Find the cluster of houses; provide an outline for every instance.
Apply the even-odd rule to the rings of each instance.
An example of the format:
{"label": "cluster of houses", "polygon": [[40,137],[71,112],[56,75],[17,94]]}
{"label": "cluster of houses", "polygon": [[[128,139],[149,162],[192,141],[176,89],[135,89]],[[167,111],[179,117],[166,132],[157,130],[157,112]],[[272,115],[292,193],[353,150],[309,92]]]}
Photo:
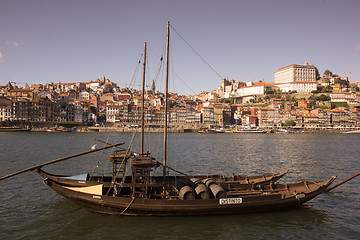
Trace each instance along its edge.
{"label": "cluster of houses", "polygon": [[[260,81],[255,83],[249,82],[237,82],[233,80],[223,79],[221,85],[215,90],[211,92],[205,92],[192,96],[181,96],[175,93],[170,93],[168,117],[170,124],[186,126],[187,128],[205,126],[244,125],[254,127],[279,127],[290,122],[299,126],[321,127],[326,126],[357,126],[360,122],[360,110],[358,110],[360,94],[353,90],[346,78],[334,77],[320,78],[316,67],[305,62],[304,66],[294,64],[280,69],[275,72],[275,84],[270,84]],[[0,86],[0,121],[4,122],[13,121],[20,121],[29,123],[42,122],[75,123],[91,125],[97,124],[104,125],[115,125],[139,124],[141,116],[142,97],[140,91],[129,88],[121,88],[103,76],[103,78],[88,82],[38,84],[21,88],[14,86],[9,82],[6,86]],[[162,124],[164,114],[164,94],[155,90],[155,83],[150,90],[146,91],[144,102],[145,109],[144,114],[145,122],[151,123],[155,126]],[[324,88],[330,85],[333,91],[324,94],[332,99],[329,101],[318,101],[313,98],[320,87]],[[347,103],[346,107],[339,107],[330,109],[330,102]],[[292,101],[285,101],[289,93],[299,97],[302,93],[305,98],[292,98]],[[228,101],[219,101],[219,99],[228,99]]]}

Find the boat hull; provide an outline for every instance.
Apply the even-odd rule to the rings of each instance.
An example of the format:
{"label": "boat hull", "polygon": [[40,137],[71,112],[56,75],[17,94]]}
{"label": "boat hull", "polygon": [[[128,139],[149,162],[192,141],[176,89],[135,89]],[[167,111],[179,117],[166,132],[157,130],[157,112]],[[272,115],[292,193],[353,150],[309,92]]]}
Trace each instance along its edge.
{"label": "boat hull", "polygon": [[[114,215],[158,216],[188,216],[211,215],[223,215],[273,211],[286,210],[300,207],[304,203],[312,199],[325,191],[328,186],[335,180],[335,176],[327,181],[314,183],[305,187],[312,190],[307,192],[295,193],[277,190],[264,192],[260,191],[252,194],[240,194],[236,197],[224,198],[186,200],[174,199],[160,199],[134,198],[130,196],[111,196],[99,194],[92,194],[83,192],[66,187],[47,178],[46,182],[53,190],[72,201],[81,207],[89,211],[98,213]],[[296,183],[302,186],[304,182]],[[304,186],[298,189],[305,189]]]}

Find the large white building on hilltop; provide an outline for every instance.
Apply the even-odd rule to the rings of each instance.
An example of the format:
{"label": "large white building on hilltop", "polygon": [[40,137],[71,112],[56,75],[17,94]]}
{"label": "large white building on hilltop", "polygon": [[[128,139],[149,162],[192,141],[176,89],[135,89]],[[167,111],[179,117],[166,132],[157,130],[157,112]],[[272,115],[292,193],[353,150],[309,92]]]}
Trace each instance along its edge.
{"label": "large white building on hilltop", "polygon": [[304,92],[310,92],[317,89],[317,84],[316,80],[317,74],[316,67],[305,62],[304,65],[300,65],[294,64],[278,69],[275,73],[275,85],[285,92],[291,91]]}

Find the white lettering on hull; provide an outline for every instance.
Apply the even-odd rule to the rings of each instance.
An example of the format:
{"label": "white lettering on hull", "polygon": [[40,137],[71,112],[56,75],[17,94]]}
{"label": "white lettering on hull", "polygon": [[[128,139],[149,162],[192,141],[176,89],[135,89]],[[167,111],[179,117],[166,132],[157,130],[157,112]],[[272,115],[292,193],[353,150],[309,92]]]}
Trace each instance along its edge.
{"label": "white lettering on hull", "polygon": [[223,199],[219,199],[219,204],[241,204],[242,202],[242,198],[221,198]]}

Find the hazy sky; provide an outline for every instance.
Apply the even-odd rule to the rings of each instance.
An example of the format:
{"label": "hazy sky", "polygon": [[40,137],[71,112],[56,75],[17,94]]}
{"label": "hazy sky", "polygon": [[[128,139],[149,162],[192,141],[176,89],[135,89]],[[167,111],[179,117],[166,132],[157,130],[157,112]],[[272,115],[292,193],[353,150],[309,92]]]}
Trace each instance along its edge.
{"label": "hazy sky", "polygon": [[[53,82],[84,82],[105,76],[120,86],[131,81],[142,52],[144,41],[149,44],[147,81],[153,80],[165,44],[166,24],[168,20],[173,27],[221,76],[238,81],[256,81],[263,79],[267,82],[274,82],[274,73],[277,69],[292,64],[302,64],[306,61],[318,68],[321,75],[327,69],[341,76],[349,76],[343,72],[352,71],[352,83],[360,78],[360,62],[360,0],[234,0],[174,0],[130,0],[104,1],[84,0],[0,0],[0,86],[10,81],[18,85]],[[214,90],[221,82],[221,78],[202,61],[174,31],[171,31],[171,69],[176,75],[171,76],[171,89],[181,94],[191,94]],[[161,75],[157,80],[158,86],[162,80]]]}

